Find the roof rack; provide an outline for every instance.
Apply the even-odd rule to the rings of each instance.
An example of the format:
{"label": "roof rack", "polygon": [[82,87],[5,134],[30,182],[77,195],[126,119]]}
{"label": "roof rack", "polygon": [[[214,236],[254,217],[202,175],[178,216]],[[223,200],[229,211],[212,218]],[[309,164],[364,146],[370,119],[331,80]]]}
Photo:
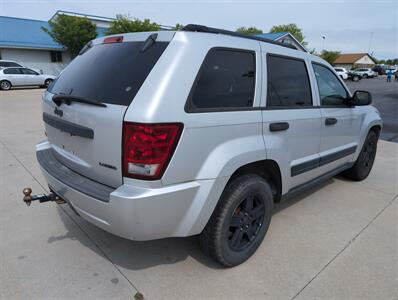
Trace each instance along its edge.
{"label": "roof rack", "polygon": [[220,29],[209,27],[203,25],[193,24],[188,24],[181,29],[182,31],[195,32],[211,33],[216,34],[222,34],[237,37],[254,40],[260,41],[280,46],[292,49],[297,50],[297,48],[290,44],[283,43],[275,41],[261,37],[253,35],[242,34],[242,33]]}

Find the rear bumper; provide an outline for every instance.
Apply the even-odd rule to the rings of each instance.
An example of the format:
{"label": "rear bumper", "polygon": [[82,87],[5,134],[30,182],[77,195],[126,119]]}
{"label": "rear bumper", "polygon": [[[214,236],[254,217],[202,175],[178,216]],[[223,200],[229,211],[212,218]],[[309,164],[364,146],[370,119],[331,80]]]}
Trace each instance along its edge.
{"label": "rear bumper", "polygon": [[145,188],[124,184],[115,190],[76,173],[62,165],[51,155],[43,155],[52,151],[49,143],[45,142],[38,145],[36,151],[41,170],[52,190],[58,195],[67,201],[84,219],[105,230],[119,236],[134,240],[149,240],[170,237],[177,237],[194,235],[201,232],[209,219],[220,196],[228,180],[228,177],[214,179],[194,181],[156,188]]}

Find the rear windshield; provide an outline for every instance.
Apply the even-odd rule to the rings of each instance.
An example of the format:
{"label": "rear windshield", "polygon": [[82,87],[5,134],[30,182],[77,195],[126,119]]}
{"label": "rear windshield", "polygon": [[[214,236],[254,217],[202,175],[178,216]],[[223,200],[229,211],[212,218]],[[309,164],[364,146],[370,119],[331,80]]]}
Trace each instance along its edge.
{"label": "rear windshield", "polygon": [[145,42],[125,42],[119,43],[102,44],[96,45],[74,59],[61,73],[59,77],[49,89],[49,92],[56,94],[65,94],[80,97],[112,104],[128,106],[137,93],[153,67],[167,46],[168,42],[157,42],[143,52],[141,50]]}

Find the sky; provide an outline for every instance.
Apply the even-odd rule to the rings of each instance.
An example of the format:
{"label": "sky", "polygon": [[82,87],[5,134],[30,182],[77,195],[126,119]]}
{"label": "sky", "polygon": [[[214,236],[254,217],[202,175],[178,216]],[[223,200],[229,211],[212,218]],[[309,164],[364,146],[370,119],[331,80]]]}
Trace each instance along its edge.
{"label": "sky", "polygon": [[141,19],[148,18],[155,22],[165,25],[185,24],[194,23],[231,30],[235,30],[241,26],[255,26],[267,33],[273,25],[296,23],[303,31],[310,50],[315,48],[318,52],[323,49],[340,51],[344,53],[361,52],[369,52],[379,59],[394,58],[398,57],[398,0],[285,0],[241,1],[177,0],[171,1],[163,0],[152,1],[90,0],[0,0],[0,15],[33,19],[47,20],[58,10],[63,10],[109,17],[115,17],[118,13]]}

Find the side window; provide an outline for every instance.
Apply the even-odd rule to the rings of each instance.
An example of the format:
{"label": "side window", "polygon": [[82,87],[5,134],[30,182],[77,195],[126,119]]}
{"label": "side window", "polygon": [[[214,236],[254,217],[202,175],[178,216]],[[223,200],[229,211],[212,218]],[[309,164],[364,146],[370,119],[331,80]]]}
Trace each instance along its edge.
{"label": "side window", "polygon": [[333,72],[326,67],[318,64],[313,63],[313,67],[315,74],[318,86],[320,97],[320,101],[322,106],[326,106],[345,105],[346,100],[349,95],[344,87]]}
{"label": "side window", "polygon": [[22,73],[28,75],[38,75],[38,73],[32,70],[24,68],[23,70],[22,68]]}
{"label": "side window", "polygon": [[267,107],[295,107],[312,106],[312,98],[310,84],[306,67],[305,62],[294,58],[290,58],[271,55],[267,55],[267,60]]}
{"label": "side window", "polygon": [[255,83],[255,53],[250,51],[246,51],[227,49],[212,49],[208,54],[205,59],[199,72],[198,77],[188,100],[188,110],[203,109],[214,109],[227,110],[233,108],[247,108],[253,106]]}
{"label": "side window", "polygon": [[3,73],[6,74],[21,74],[20,69],[18,68],[8,68],[4,70]]}

